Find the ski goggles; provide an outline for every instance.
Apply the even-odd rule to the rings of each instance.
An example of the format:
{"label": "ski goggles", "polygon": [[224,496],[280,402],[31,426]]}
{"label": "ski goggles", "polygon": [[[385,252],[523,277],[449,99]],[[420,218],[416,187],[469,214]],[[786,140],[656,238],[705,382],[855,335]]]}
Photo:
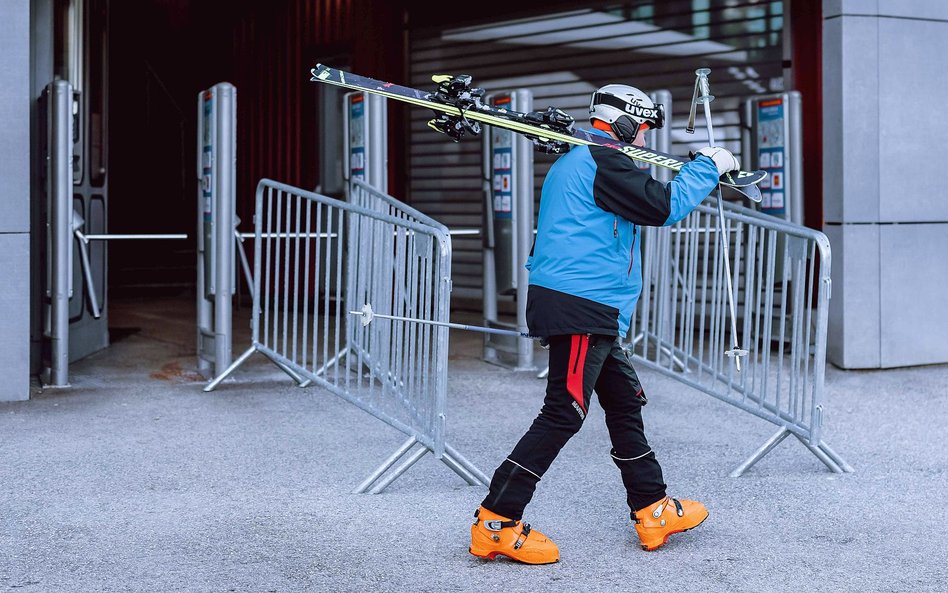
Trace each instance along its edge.
{"label": "ski goggles", "polygon": [[592,103],[595,105],[602,104],[616,108],[631,116],[645,121],[648,127],[654,129],[659,129],[664,126],[665,120],[664,105],[655,103],[654,107],[644,107],[633,105],[611,94],[597,92],[594,94]]}

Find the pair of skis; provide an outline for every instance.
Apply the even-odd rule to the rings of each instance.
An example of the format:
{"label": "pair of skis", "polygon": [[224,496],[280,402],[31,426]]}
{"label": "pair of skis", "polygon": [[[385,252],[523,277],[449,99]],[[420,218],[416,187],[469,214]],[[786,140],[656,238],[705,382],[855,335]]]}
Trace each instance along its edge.
{"label": "pair of skis", "polygon": [[[467,75],[437,75],[432,77],[438,87],[431,93],[350,73],[319,64],[311,72],[313,81],[371,93],[433,110],[437,116],[429,122],[429,127],[458,141],[466,135],[478,136],[482,124],[505,128],[525,135],[533,141],[539,151],[557,153],[567,152],[572,145],[597,145],[617,150],[634,160],[676,171],[680,170],[688,161],[679,157],[625,143],[575,128],[572,117],[561,110],[551,107],[546,110],[524,113],[493,106],[482,101],[484,90],[472,86],[472,78]],[[765,171],[736,171],[721,175],[721,184],[734,188],[755,202],[761,201],[757,184],[768,175]]]}

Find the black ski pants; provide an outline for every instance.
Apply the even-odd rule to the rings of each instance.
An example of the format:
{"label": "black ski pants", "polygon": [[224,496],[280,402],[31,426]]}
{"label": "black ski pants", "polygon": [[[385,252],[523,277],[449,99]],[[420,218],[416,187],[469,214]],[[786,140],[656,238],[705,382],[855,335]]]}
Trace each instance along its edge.
{"label": "black ski pants", "polygon": [[549,341],[550,361],[546,394],[541,411],[529,429],[494,473],[488,494],[482,504],[485,508],[513,520],[520,520],[540,480],[564,445],[582,427],[594,389],[605,412],[605,419],[612,443],[611,455],[619,469],[627,494],[627,501],[631,511],[646,507],[664,498],[666,489],[661,468],[645,437],[641,409],[647,402],[640,383],[626,352],[622,349],[616,336],[592,335],[553,336]]}

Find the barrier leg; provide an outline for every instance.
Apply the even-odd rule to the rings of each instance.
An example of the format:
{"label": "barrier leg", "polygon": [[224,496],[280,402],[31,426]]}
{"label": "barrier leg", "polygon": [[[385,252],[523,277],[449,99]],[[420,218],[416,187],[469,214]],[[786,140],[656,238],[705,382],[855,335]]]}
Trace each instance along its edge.
{"label": "barrier leg", "polygon": [[786,438],[792,433],[786,427],[782,427],[771,437],[749,458],[728,475],[734,478],[739,477]]}
{"label": "barrier leg", "polygon": [[455,449],[450,445],[445,442],[445,454],[450,456],[452,461],[456,463],[471,475],[476,478],[478,482],[486,487],[490,485],[490,479],[481,471],[469,461],[465,458]]}
{"label": "barrier leg", "polygon": [[818,446],[825,453],[846,473],[854,473],[855,469],[842,458],[825,442],[821,441]]}
{"label": "barrier leg", "polygon": [[267,356],[271,361],[293,379],[297,383],[299,387],[309,386],[310,382],[287,365],[282,362],[271,357]]}
{"label": "barrier leg", "polygon": [[257,351],[256,346],[252,346],[246,351],[217,377],[207,384],[203,389],[204,392],[209,392],[215,389],[228,377],[244,362]]}
{"label": "barrier leg", "polygon": [[423,446],[418,448],[399,466],[393,470],[371,490],[371,494],[379,494],[395,480],[399,477],[426,454],[432,451],[426,447]]}
{"label": "barrier leg", "polygon": [[844,473],[843,469],[832,460],[823,450],[816,446],[811,445],[798,436],[798,438],[801,442],[808,449],[834,473]]}
{"label": "barrier leg", "polygon": [[480,484],[480,481],[462,466],[447,453],[443,454],[441,461],[456,473],[470,485],[474,486]]}
{"label": "barrier leg", "polygon": [[314,374],[318,376],[324,373],[339,360],[348,355],[349,351],[349,346],[348,344],[343,348],[334,356],[325,362]]}
{"label": "barrier leg", "polygon": [[388,458],[369,476],[358,486],[351,492],[354,494],[359,494],[363,493],[383,474],[391,467],[409,450],[418,442],[415,436],[412,436]]}

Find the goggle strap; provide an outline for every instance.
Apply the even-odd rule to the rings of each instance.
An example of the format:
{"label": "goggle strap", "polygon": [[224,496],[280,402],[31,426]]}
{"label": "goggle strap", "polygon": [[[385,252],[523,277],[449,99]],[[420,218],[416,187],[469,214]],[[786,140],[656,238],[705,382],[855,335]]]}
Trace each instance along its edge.
{"label": "goggle strap", "polygon": [[610,94],[595,92],[593,98],[593,105],[597,105],[602,104],[614,107],[629,115],[644,119],[650,122],[650,126],[656,129],[663,127],[664,123],[664,108],[662,104],[657,104],[652,108],[634,106],[616,96]]}

